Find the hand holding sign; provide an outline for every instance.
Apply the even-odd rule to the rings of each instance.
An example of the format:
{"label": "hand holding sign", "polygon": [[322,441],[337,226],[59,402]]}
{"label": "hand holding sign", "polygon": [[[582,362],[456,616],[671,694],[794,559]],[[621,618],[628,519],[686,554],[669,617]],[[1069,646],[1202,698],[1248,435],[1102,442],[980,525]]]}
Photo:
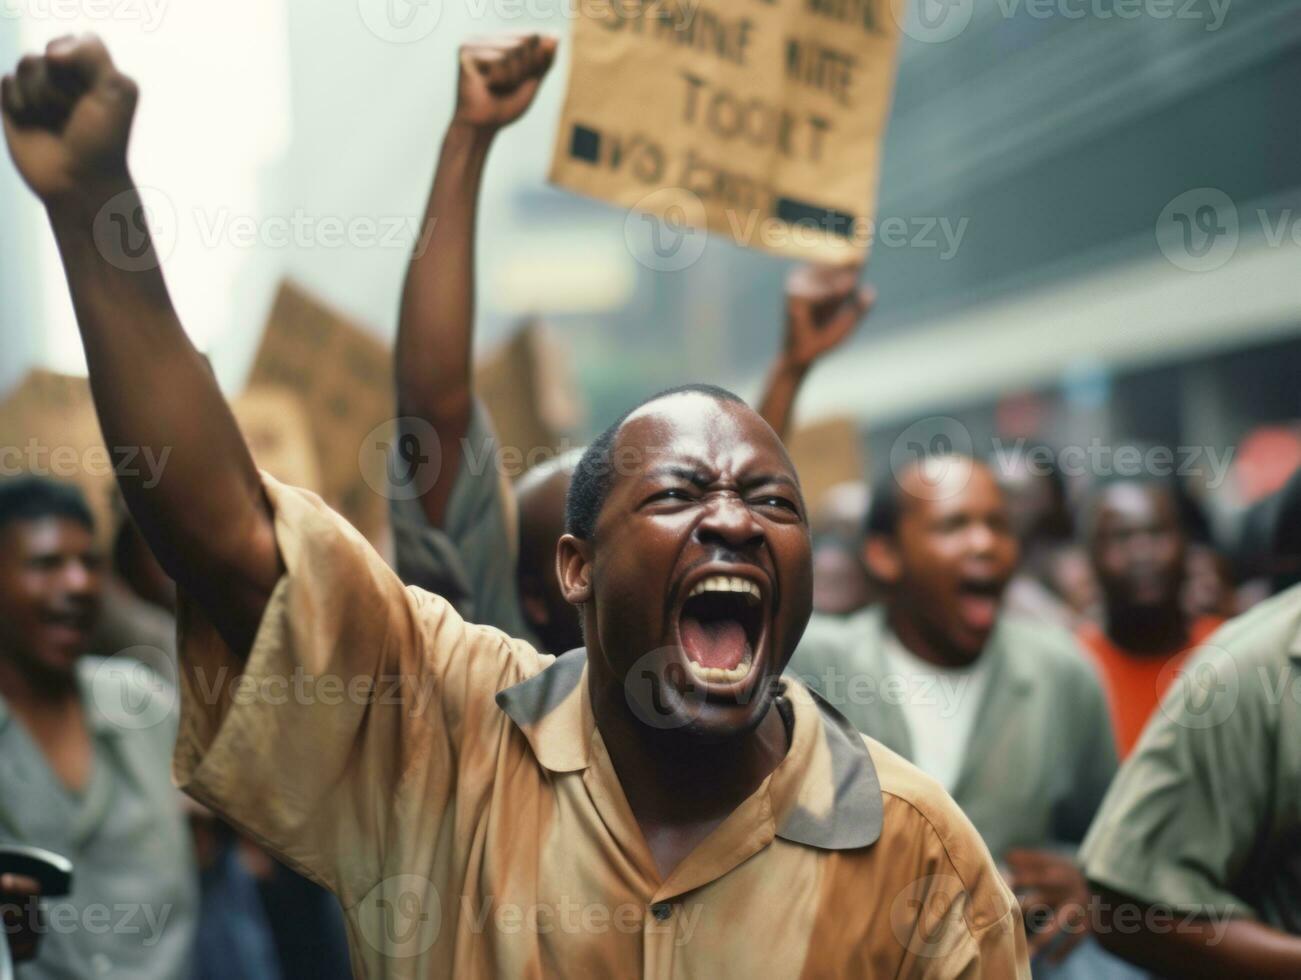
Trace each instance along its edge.
{"label": "hand holding sign", "polygon": [[459,73],[457,103],[454,120],[477,128],[496,129],[509,124],[519,117],[530,105],[554,59],[558,41],[553,36],[529,35],[477,39],[462,45],[459,54]]}
{"label": "hand holding sign", "polygon": [[805,264],[790,273],[786,283],[786,321],[785,354],[792,365],[806,369],[822,356],[842,343],[866,317],[875,301],[876,293],[871,287],[857,288],[860,267]]}
{"label": "hand holding sign", "polygon": [[49,202],[80,188],[88,181],[114,181],[127,175],[126,150],[138,93],[134,82],[116,70],[102,42],[92,35],[59,38],[48,45],[44,56],[24,56],[13,75],[6,75],[0,85],[0,95],[5,135],[16,166],[25,181],[42,200]]}

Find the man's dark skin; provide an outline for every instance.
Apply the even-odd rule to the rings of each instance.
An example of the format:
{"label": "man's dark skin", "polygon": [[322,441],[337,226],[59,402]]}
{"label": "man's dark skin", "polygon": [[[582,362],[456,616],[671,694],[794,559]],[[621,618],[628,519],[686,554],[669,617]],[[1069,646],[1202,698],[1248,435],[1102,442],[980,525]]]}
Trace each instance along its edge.
{"label": "man's dark skin", "polygon": [[[0,527],[0,696],[42,753],[56,777],[71,792],[81,792],[92,774],[92,743],[76,673],[77,662],[86,650],[100,602],[100,562],[90,529],[70,518],[50,516],[31,520],[14,520]],[[18,875],[3,875],[0,894],[14,959],[30,959],[36,952],[36,935],[23,926],[27,899],[37,894],[36,882]]]}
{"label": "man's dark skin", "polygon": [[[627,451],[590,541],[564,536],[557,547],[557,571],[567,600],[579,607],[586,631],[593,711],[625,792],[660,869],[671,869],[771,772],[787,750],[785,726],[772,707],[774,686],[808,619],[811,603],[809,533],[795,473],[778,437],[751,409],[685,393],[658,400],[629,417],[617,435],[617,447]],[[26,59],[0,87],[6,137],[21,176],[45,203],[61,252],[81,331],[101,428],[108,445],[172,446],[169,466],[152,489],[129,475],[120,481],[126,502],[165,569],[205,612],[236,656],[246,657],[283,566],[259,474],[214,378],[177,319],[159,269],[127,273],[110,262],[93,235],[94,219],[103,207],[138,206],[139,197],[126,165],[126,147],[138,90],[116,70],[98,38],[53,41],[44,57]],[[650,652],[659,663],[680,653],[677,618],[686,588],[711,569],[750,579],[764,591],[754,666],[744,682],[729,688],[692,680],[689,691],[671,679],[665,693],[684,724],[681,730],[655,730],[636,720],[623,687],[628,670]],[[686,700],[693,691],[707,696],[694,706]]]}
{"label": "man's dark skin", "polygon": [[1187,543],[1174,496],[1169,489],[1153,483],[1121,482],[1101,487],[1092,503],[1088,545],[1091,559],[1104,601],[1104,629],[1110,641],[1123,650],[1152,655],[1171,654],[1187,647],[1190,639],[1188,618],[1181,599],[1186,570]]}
{"label": "man's dark skin", "polygon": [[[865,545],[865,559],[876,580],[883,585],[887,621],[900,642],[916,656],[942,668],[966,667],[978,660],[994,631],[1003,592],[1017,567],[1018,545],[1010,523],[1006,498],[989,467],[971,458],[940,456],[918,461],[897,474],[898,521],[894,535],[870,533]],[[1034,923],[1036,931],[1027,938],[1032,957],[1066,930],[1066,937],[1054,950],[1054,961],[1062,960],[1087,934],[1074,919],[1088,904],[1088,888],[1074,861],[1050,851],[1018,848],[1001,857],[1008,869],[1009,884],[1020,897],[1023,909],[1057,909],[1050,923]]]}

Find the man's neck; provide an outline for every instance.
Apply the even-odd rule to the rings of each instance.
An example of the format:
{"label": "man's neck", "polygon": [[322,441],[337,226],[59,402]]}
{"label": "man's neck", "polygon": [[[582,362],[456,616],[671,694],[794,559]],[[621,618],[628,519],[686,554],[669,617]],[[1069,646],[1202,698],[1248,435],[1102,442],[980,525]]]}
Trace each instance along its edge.
{"label": "man's neck", "polygon": [[886,603],[886,624],[904,648],[918,658],[943,669],[953,670],[972,666],[976,659],[931,638],[905,610],[895,603]]}
{"label": "man's neck", "polygon": [[754,731],[723,741],[703,740],[681,731],[658,731],[643,724],[630,714],[621,685],[602,693],[594,682],[590,689],[596,723],[630,807],[664,876],[684,856],[754,792],[785,757],[791,743],[785,722],[775,703]]}
{"label": "man's neck", "polygon": [[1160,606],[1142,607],[1107,607],[1106,633],[1110,641],[1121,649],[1135,653],[1157,655],[1175,652],[1187,646],[1190,638],[1187,618],[1177,601]]}

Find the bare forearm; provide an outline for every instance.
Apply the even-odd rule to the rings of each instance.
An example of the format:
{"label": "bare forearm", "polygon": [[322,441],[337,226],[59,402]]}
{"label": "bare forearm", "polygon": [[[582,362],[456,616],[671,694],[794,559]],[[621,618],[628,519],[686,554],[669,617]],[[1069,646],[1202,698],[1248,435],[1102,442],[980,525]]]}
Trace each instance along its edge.
{"label": "bare forearm", "polygon": [[779,355],[770,370],[758,411],[782,440],[787,438],[795,403],[808,369],[791,361],[784,355]]}
{"label": "bare forearm", "polygon": [[474,238],[478,196],[487,155],[493,136],[491,132],[454,123],[445,135],[418,245],[409,265],[402,296],[398,334],[396,371],[400,412],[429,422],[443,446],[440,477],[421,502],[432,523],[440,525],[460,458],[455,449],[467,429],[472,408],[472,365],[474,309]]}
{"label": "bare forearm", "polygon": [[[1157,918],[1155,908],[1144,907],[1141,922],[1127,924],[1117,914],[1099,931],[1099,939],[1108,950],[1138,965],[1161,974],[1194,980],[1210,980],[1235,975],[1270,980],[1301,976],[1301,938],[1248,919],[1213,922],[1204,918],[1187,924],[1182,915],[1173,913]],[[1112,906],[1123,908],[1128,900],[1112,895]]]}
{"label": "bare forearm", "polygon": [[181,328],[152,249],[125,265],[102,234],[96,245],[94,217],[110,198],[116,211],[132,217],[140,205],[130,178],[125,175],[49,205],[49,217],[59,247],[85,349],[94,399],[106,445],[147,448],[161,466],[118,477],[125,499],[156,555],[179,584],[202,603],[237,650],[246,648],[280,570],[271,517],[254,464],[210,369]]}

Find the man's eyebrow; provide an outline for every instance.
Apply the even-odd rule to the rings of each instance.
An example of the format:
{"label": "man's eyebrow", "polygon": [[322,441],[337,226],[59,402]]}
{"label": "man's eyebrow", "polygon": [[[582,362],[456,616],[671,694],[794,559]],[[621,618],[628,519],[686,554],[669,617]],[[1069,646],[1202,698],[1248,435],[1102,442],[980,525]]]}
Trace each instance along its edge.
{"label": "man's eyebrow", "polygon": [[665,464],[654,468],[646,475],[650,478],[677,477],[698,487],[707,487],[710,482],[710,478],[703,468],[691,465],[677,464]]}
{"label": "man's eyebrow", "polygon": [[798,482],[792,477],[786,474],[778,472],[756,474],[745,479],[743,485],[748,488],[768,484],[779,484],[787,486],[796,492],[800,490]]}

